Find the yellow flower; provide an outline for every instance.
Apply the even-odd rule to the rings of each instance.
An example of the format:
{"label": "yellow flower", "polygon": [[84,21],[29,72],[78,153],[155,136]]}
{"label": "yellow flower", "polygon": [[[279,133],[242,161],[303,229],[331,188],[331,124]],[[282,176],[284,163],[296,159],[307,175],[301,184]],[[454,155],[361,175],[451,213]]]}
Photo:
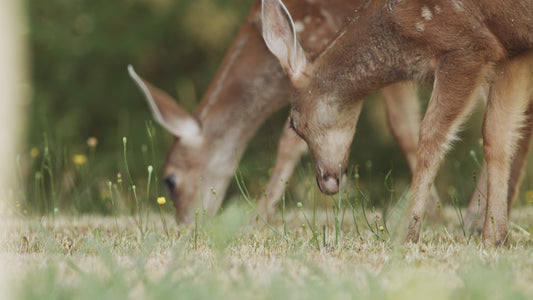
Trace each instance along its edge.
{"label": "yellow flower", "polygon": [[101,188],[99,191],[99,195],[101,199],[106,199],[110,198],[110,193],[108,188]]}
{"label": "yellow flower", "polygon": [[525,197],[525,201],[528,203],[533,203],[533,190],[530,190],[526,192]]}
{"label": "yellow flower", "polygon": [[380,225],[379,228],[380,231],[384,231],[384,226]]}
{"label": "yellow flower", "polygon": [[95,137],[89,137],[87,140],[87,145],[91,148],[96,148],[98,144],[98,139]]}
{"label": "yellow flower", "polygon": [[166,201],[165,197],[158,197],[157,199],[157,203],[161,206],[163,206],[166,202]]}
{"label": "yellow flower", "polygon": [[87,161],[87,157],[85,155],[81,154],[77,154],[73,156],[73,160],[74,164],[79,166],[84,165]]}
{"label": "yellow flower", "polygon": [[39,152],[38,148],[34,147],[32,148],[31,148],[30,152],[30,156],[33,158],[35,158],[39,156]]}

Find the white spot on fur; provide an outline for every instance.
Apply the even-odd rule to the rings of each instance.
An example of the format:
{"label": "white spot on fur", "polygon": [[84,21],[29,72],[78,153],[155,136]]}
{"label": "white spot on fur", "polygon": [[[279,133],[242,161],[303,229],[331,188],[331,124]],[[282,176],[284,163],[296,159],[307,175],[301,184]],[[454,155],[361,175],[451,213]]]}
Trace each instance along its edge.
{"label": "white spot on fur", "polygon": [[335,30],[335,29],[340,27],[341,24],[338,24],[338,19],[336,15],[333,15],[329,13],[330,12],[322,8],[320,8],[320,14],[324,17],[325,21],[325,24],[322,26],[326,25]]}
{"label": "white spot on fur", "polygon": [[421,9],[421,15],[423,19],[428,20],[428,21],[432,19],[433,16],[431,11],[430,10],[427,6],[423,6]]}
{"label": "white spot on fur", "polygon": [[439,14],[441,11],[441,9],[439,5],[436,5],[434,9],[436,14]]}
{"label": "white spot on fur", "polygon": [[451,0],[452,7],[458,12],[460,12],[464,11],[464,7],[462,1],[460,0]]}
{"label": "white spot on fur", "polygon": [[298,33],[303,31],[304,29],[304,24],[301,22],[298,21],[294,23],[294,26],[297,33],[298,31]]}
{"label": "white spot on fur", "polygon": [[307,15],[303,20],[304,23],[307,24],[311,22],[312,21],[312,17],[309,15]]}
{"label": "white spot on fur", "polygon": [[425,27],[425,25],[421,22],[417,22],[416,24],[415,22],[415,27],[418,32],[420,32],[424,31]]}

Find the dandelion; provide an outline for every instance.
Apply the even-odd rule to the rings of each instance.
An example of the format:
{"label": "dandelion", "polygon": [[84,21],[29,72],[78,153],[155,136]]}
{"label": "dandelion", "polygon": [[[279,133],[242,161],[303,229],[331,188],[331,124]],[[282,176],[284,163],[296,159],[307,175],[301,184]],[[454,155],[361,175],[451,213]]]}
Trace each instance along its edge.
{"label": "dandelion", "polygon": [[30,151],[30,156],[33,158],[35,158],[39,156],[39,152],[38,148],[34,147],[32,147]]}
{"label": "dandelion", "polygon": [[94,148],[93,149],[97,147],[98,143],[98,139],[95,137],[89,137],[87,140],[87,144],[90,148]]}
{"label": "dandelion", "polygon": [[165,205],[166,203],[166,198],[164,197],[158,197],[157,200],[158,205],[161,206]]}
{"label": "dandelion", "polygon": [[74,164],[79,166],[83,165],[87,163],[87,159],[86,155],[82,154],[77,154],[73,156],[73,160]]}

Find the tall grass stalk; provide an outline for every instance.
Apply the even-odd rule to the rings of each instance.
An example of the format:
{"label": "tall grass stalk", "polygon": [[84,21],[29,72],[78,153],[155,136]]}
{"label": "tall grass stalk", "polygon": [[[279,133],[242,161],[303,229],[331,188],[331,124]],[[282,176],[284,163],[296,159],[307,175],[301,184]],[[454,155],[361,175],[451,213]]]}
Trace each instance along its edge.
{"label": "tall grass stalk", "polygon": [[[374,235],[376,238],[380,239],[384,240],[383,239],[379,234],[379,232],[377,232],[377,228],[376,227],[376,231],[373,227],[367,217],[364,203],[361,200],[361,206],[362,210],[363,218],[366,224],[369,229]],[[363,199],[364,201],[368,203],[369,201],[366,196],[362,191],[358,189],[359,192]]]}
{"label": "tall grass stalk", "polygon": [[[481,198],[483,197],[486,203],[487,199],[486,196],[481,190],[479,187],[476,172],[474,171],[472,176],[474,183],[475,189],[479,194],[479,196],[477,200],[477,208],[476,213],[474,217],[473,224],[468,224],[466,225],[470,227],[469,228],[473,225],[474,231],[476,231],[480,219],[481,207]],[[474,153],[474,157],[477,163],[477,159]]]}
{"label": "tall grass stalk", "polygon": [[212,186],[210,189],[212,194],[213,194],[221,211],[222,213],[223,211],[223,209],[221,201],[219,199],[215,189]]}
{"label": "tall grass stalk", "polygon": [[143,226],[142,213],[140,207],[140,205],[136,190],[136,186],[134,185],[132,185],[132,190],[136,204],[137,210],[138,219],[137,222],[140,232],[141,236],[141,240],[144,240],[144,231]]}
{"label": "tall grass stalk", "polygon": [[195,214],[195,224],[193,233],[194,235],[193,239],[194,243],[194,250],[197,250],[198,236],[198,223],[199,209],[196,209]]}
{"label": "tall grass stalk", "polygon": [[154,184],[155,194],[159,196],[158,187],[159,189],[158,182],[159,184],[158,178],[158,174],[159,174],[157,169],[156,150],[154,140],[154,136],[156,132],[156,130],[153,126],[152,122],[151,120],[146,122],[146,124],[147,134],[150,142],[150,146],[152,154],[152,164],[154,172],[154,180],[155,186]]}
{"label": "tall grass stalk", "polygon": [[454,245],[456,244],[455,241],[452,236],[447,229],[446,224],[445,226],[444,220],[442,214],[442,210],[441,203],[439,200],[437,203],[437,208],[439,212],[440,220],[441,218],[442,228],[445,234],[454,244]]}
{"label": "tall grass stalk", "polygon": [[360,231],[359,228],[356,216],[356,208],[357,204],[359,201],[359,192],[358,194],[359,186],[359,180],[358,165],[354,167],[355,172],[354,176],[355,182],[355,191],[356,189],[355,196],[355,201],[354,199],[355,206],[350,202],[352,201],[347,201],[351,208],[353,221],[356,231],[357,236],[362,240],[362,236]]}
{"label": "tall grass stalk", "polygon": [[56,196],[55,187],[54,176],[52,160],[48,140],[46,132],[44,135],[44,140],[45,144],[43,158],[41,166],[41,173],[48,172],[50,183],[50,191],[51,195],[50,198],[50,202],[53,221],[55,219],[56,203]]}
{"label": "tall grass stalk", "polygon": [[142,241],[143,239],[144,241],[144,234],[142,214],[141,206],[138,198],[136,190],[136,186],[134,185],[132,177],[130,172],[128,163],[127,158],[127,138],[123,136],[123,157],[126,170],[128,178],[129,179],[133,194],[135,201],[138,218],[137,222],[140,232]]}
{"label": "tall grass stalk", "polygon": [[312,234],[312,237],[310,241],[308,242],[310,243],[314,242],[316,246],[317,250],[320,250],[320,246],[318,238],[318,231],[315,227],[309,220],[303,209],[303,206],[301,202],[298,202],[297,205],[298,208],[304,217],[305,220]]}
{"label": "tall grass stalk", "polygon": [[42,214],[42,210],[44,207],[44,214],[48,213],[48,202],[46,199],[44,183],[42,172],[38,171],[36,171],[34,176],[35,178],[35,195],[39,197],[35,199],[36,203],[39,203],[39,199],[41,204],[40,208]]}
{"label": "tall grass stalk", "polygon": [[170,239],[170,237],[167,225],[166,220],[163,213],[163,208],[161,207],[166,204],[166,200],[165,197],[158,197],[157,201],[159,208],[160,217],[162,221],[163,227],[168,239]]}
{"label": "tall grass stalk", "polygon": [[109,191],[110,198],[112,205],[113,209],[113,213],[117,230],[117,232],[119,235],[121,234],[119,229],[117,217],[117,208],[114,198],[112,187],[112,183],[113,182],[109,181],[107,183]]}
{"label": "tall grass stalk", "polygon": [[[395,191],[394,187],[394,183],[392,175],[392,170],[393,169],[389,170],[385,177],[384,182],[385,189],[390,193],[389,202],[387,208],[383,213],[383,225],[386,233],[390,236],[390,234],[387,223],[389,213],[391,213],[392,202],[393,202]],[[390,184],[389,186],[388,182],[390,178]]]}
{"label": "tall grass stalk", "polygon": [[[147,168],[148,174],[147,184],[146,197],[146,203],[149,204],[150,202],[150,189],[152,174],[153,170],[153,166],[151,165],[150,164]],[[146,220],[148,220],[149,209],[146,206]]]}
{"label": "tall grass stalk", "polygon": [[133,186],[134,185],[132,177],[130,172],[128,163],[127,158],[127,138],[125,137],[123,137],[123,158],[127,174],[130,184],[131,185]]}
{"label": "tall grass stalk", "polygon": [[460,227],[462,231],[464,237],[466,237],[467,236],[466,231],[464,220],[457,196],[455,192],[452,195],[452,204],[456,213],[457,217],[459,221]]}

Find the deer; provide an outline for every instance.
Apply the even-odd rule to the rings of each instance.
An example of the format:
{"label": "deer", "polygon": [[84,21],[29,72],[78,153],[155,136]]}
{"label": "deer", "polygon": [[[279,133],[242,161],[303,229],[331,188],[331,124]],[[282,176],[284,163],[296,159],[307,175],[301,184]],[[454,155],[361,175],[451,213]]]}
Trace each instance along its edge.
{"label": "deer", "polygon": [[[261,37],[260,4],[256,3],[252,8],[224,61],[218,74],[200,103],[194,115],[189,114],[170,96],[138,76],[131,67],[130,74],[142,89],[156,120],[176,137],[168,153],[164,173],[167,190],[175,206],[176,218],[185,224],[192,221],[197,208],[205,208],[210,215],[216,213],[232,176],[232,172],[212,172],[221,168],[232,170],[237,163],[233,150],[244,151],[246,144],[262,122],[276,110],[288,103],[289,90],[280,80],[288,81],[278,63],[267,49]],[[419,120],[419,112],[415,85],[399,83],[381,89],[391,131],[396,142],[405,154],[410,168],[414,172],[416,145]],[[302,3],[302,0],[287,1],[289,7],[301,12],[295,19],[303,24],[298,34],[305,49],[314,50],[327,42],[341,28],[343,21],[357,4],[349,1]],[[285,124],[280,141],[276,164],[264,193],[257,204],[258,212],[268,221],[272,219],[273,214],[285,187],[285,183],[290,177],[299,158],[307,149],[306,144]],[[272,98],[263,97],[249,81],[255,75],[258,81],[272,82],[277,92]],[[471,221],[484,206],[483,196],[475,195],[472,199],[467,219]],[[215,126],[227,127],[236,119],[242,120],[238,131],[230,138],[226,132],[218,133]],[[435,214],[438,197],[433,186],[429,210]],[[248,113],[248,119],[235,118],[240,109]],[[257,70],[263,70],[250,77],[250,64]],[[319,33],[309,34],[310,30],[318,28]],[[240,94],[235,91],[234,86],[241,86]],[[236,51],[243,58],[236,59]],[[215,198],[211,188],[217,193]],[[477,206],[481,198],[481,207]],[[466,224],[476,224],[472,221]]]}
{"label": "deer", "polygon": [[[138,75],[130,65],[129,70],[130,75],[144,94],[155,120],[175,137],[167,155],[163,173],[167,191],[175,207],[176,220],[186,224],[193,221],[197,209],[204,208],[209,215],[214,215],[218,210],[233,175],[233,170],[238,163],[234,152],[243,153],[247,143],[258,128],[271,114],[289,103],[291,89],[289,80],[275,57],[270,52],[262,39],[261,4],[259,0],[252,8],[227,54],[215,78],[193,114],[188,113],[174,98]],[[287,5],[299,13],[295,17],[299,24],[298,34],[305,49],[313,51],[328,43],[342,27],[352,12],[362,1],[337,0],[333,1],[319,1],[289,0]],[[395,140],[406,157],[410,168],[414,170],[416,144],[418,137],[419,109],[416,85],[409,83],[398,83],[381,89],[391,131]],[[278,149],[276,164],[264,194],[257,203],[259,214],[270,220],[297,162],[308,146],[290,128],[286,122]],[[439,197],[432,187],[432,203],[436,203]]]}
{"label": "deer", "polygon": [[420,125],[416,156],[416,163],[411,182],[411,200],[408,211],[406,242],[418,243],[423,215],[426,209],[432,183],[442,160],[456,138],[456,133],[472,111],[480,92],[488,92],[482,132],[487,182],[487,200],[482,235],[483,245],[500,246],[505,243],[507,236],[508,192],[512,161],[518,148],[527,151],[531,127],[524,124],[530,117],[528,108],[532,98],[533,46],[533,2],[520,0],[506,1],[438,0],[429,1],[407,0],[369,0],[355,10],[351,20],[328,45],[313,53],[305,51],[299,43],[290,13],[280,0],[262,0],[263,37],[270,51],[276,56],[291,82],[293,89],[291,101],[290,126],[307,144],[315,165],[316,178],[320,190],[328,195],[338,192],[346,177],[349,152],[364,97],[371,93],[393,83],[409,80],[424,84],[433,84],[433,89],[427,109]]}

